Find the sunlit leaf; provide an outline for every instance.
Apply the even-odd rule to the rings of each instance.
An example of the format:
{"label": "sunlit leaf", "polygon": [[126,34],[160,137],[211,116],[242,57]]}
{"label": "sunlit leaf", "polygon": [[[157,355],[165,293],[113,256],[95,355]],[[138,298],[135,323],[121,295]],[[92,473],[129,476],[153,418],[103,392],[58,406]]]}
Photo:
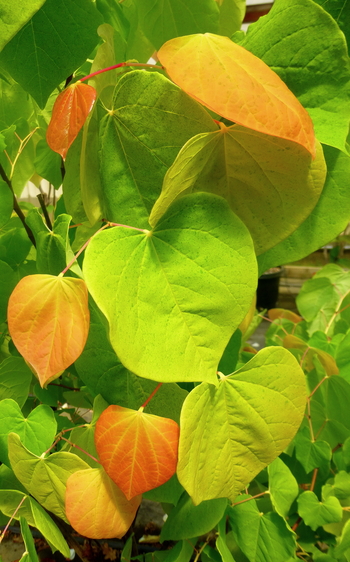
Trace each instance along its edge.
{"label": "sunlit leaf", "polygon": [[103,469],[91,469],[76,472],[70,476],[67,482],[66,499],[66,511],[68,520],[74,529],[85,537],[97,539],[116,538],[122,538],[130,527],[135,516],[141,500],[140,496],[134,498],[129,501],[109,477]]}
{"label": "sunlit leaf", "polygon": [[225,198],[232,209],[248,227],[254,241],[257,255],[262,253],[292,232],[306,219],[318,201],[326,178],[326,168],[321,145],[317,144],[316,159],[312,162],[310,154],[301,146],[288,140],[277,138],[236,125],[229,127],[222,125],[218,131],[196,135],[186,143],[165,175],[161,195],[154,205],[150,218],[150,223],[153,227],[159,218],[173,201],[181,195],[194,191],[210,191]]}
{"label": "sunlit leaf", "polygon": [[293,438],[303,418],[306,402],[305,376],[297,361],[289,352],[279,347],[269,347],[262,350],[243,367],[231,375],[221,380],[218,387],[204,383],[198,386],[189,394],[184,403],[180,422],[181,428],[179,450],[179,461],[177,471],[179,480],[196,504],[207,499],[225,497],[234,500],[239,492],[243,490],[259,472],[279,455]]}
{"label": "sunlit leaf", "polygon": [[340,522],[343,516],[342,507],[338,499],[333,496],[328,497],[320,502],[314,492],[310,491],[305,491],[298,498],[298,511],[307,526],[308,525],[314,530],[323,525],[335,522]]}
{"label": "sunlit leaf", "polygon": [[291,505],[298,495],[299,489],[297,481],[288,467],[283,462],[280,458],[276,458],[268,467],[270,497],[273,505],[278,514],[285,518],[288,515]]}
{"label": "sunlit leaf", "polygon": [[84,281],[73,278],[56,277],[42,274],[24,277],[18,284],[10,297],[8,311],[9,330],[17,348],[36,373],[43,388],[49,382],[60,375],[81,353],[87,338],[89,326],[88,293]]}
{"label": "sunlit leaf", "polygon": [[93,106],[96,98],[96,90],[92,87],[79,81],[67,87],[64,91],[59,94],[53,107],[52,116],[47,132],[46,138],[48,144],[52,150],[60,154],[65,159],[69,148],[77,136]]}
{"label": "sunlit leaf", "polygon": [[308,114],[297,99],[277,75],[264,63],[245,49],[232,42],[229,38],[207,33],[176,38],[165,43],[158,52],[158,57],[171,79],[190,95],[218,114],[236,123],[264,133],[293,141],[302,145],[315,157],[315,141],[312,122]]}
{"label": "sunlit leaf", "polygon": [[172,420],[143,412],[111,405],[101,415],[96,424],[95,437],[96,448],[101,462],[107,473],[123,492],[128,499],[159,486],[171,478],[176,471],[179,430],[178,424]]}
{"label": "sunlit leaf", "polygon": [[14,36],[45,2],[45,0],[20,0],[14,3],[10,3],[6,0],[1,0],[0,5],[1,18],[0,31],[0,50],[4,47],[7,42]]}
{"label": "sunlit leaf", "polygon": [[21,557],[20,562],[39,562],[39,561],[35,546],[34,539],[31,532],[27,522],[25,518],[20,517],[20,524],[21,532],[24,542],[25,547],[25,551]]}

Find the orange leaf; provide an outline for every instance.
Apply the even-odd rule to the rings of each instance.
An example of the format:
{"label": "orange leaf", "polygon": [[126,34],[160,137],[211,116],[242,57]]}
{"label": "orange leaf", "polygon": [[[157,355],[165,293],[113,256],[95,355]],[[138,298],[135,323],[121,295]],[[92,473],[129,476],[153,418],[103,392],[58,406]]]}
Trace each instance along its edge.
{"label": "orange leaf", "polygon": [[302,321],[302,317],[289,310],[287,310],[279,308],[273,308],[268,311],[268,315],[269,319],[273,321],[277,319],[282,318],[287,319],[296,324]]}
{"label": "orange leaf", "polygon": [[96,448],[103,466],[108,474],[124,493],[128,499],[159,486],[169,480],[176,470],[179,433],[179,425],[173,420],[114,405],[107,408],[101,415],[96,424],[95,437]]}
{"label": "orange leaf", "polygon": [[58,376],[79,357],[86,343],[89,327],[88,292],[84,280],[72,278],[57,277],[50,275],[39,274],[24,277],[15,288],[10,297],[8,307],[8,323],[10,333],[16,347],[38,376],[42,388]]}
{"label": "orange leaf", "polygon": [[213,111],[229,120],[257,131],[292,141],[302,145],[315,157],[315,140],[312,121],[307,112],[279,76],[257,57],[242,47],[236,44],[226,37],[206,33],[171,39],[162,46],[158,53],[158,58],[172,80],[191,96]]}
{"label": "orange leaf", "polygon": [[96,89],[79,81],[69,86],[58,95],[53,108],[51,120],[47,130],[46,138],[48,144],[52,150],[58,153],[65,159],[69,148],[77,136],[80,130],[83,126],[96,100]]}
{"label": "orange leaf", "polygon": [[65,498],[67,519],[76,531],[87,538],[95,539],[122,538],[131,526],[141,501],[141,495],[128,501],[122,492],[109,477],[102,468],[92,468],[75,472],[68,478]]}

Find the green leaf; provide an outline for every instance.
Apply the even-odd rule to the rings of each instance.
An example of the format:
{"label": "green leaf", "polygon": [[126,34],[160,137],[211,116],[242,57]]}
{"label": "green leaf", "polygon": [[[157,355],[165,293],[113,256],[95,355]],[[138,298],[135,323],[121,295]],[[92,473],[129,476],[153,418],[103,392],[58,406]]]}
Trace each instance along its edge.
{"label": "green leaf", "polygon": [[223,126],[214,132],[200,134],[189,140],[179,153],[174,163],[166,173],[161,194],[152,211],[149,222],[153,227],[171,203],[183,194],[198,191],[212,192],[225,198],[232,209],[246,225],[253,238],[257,254],[264,252],[294,231],[306,218],[315,206],[320,196],[326,177],[326,168],[321,145],[318,146],[316,159],[312,162],[310,154],[301,146],[293,142],[263,134],[238,125],[227,127]]}
{"label": "green leaf", "polygon": [[[130,25],[124,14],[123,6],[120,4],[116,4],[111,0],[96,0],[96,6],[103,16],[105,23],[100,26],[97,33],[103,38],[107,47],[100,46],[94,62],[101,61],[100,68],[104,68],[113,64],[109,58],[112,54],[115,60],[114,64],[127,60],[126,54],[127,46],[127,38],[130,29]],[[113,72],[109,72],[105,74],[113,74]],[[119,59],[117,61],[115,57]]]}
{"label": "green leaf", "polygon": [[229,341],[221,358],[218,367],[218,371],[219,371],[226,375],[230,374],[234,371],[239,357],[239,353],[242,341],[242,333],[238,328],[234,333]]}
{"label": "green leaf", "polygon": [[171,504],[176,505],[184,491],[183,486],[182,488],[175,473],[166,483],[158,487],[143,494],[143,498],[158,502]]}
{"label": "green leaf", "polygon": [[11,399],[5,399],[0,402],[0,460],[9,467],[7,438],[9,433],[14,432],[18,434],[26,447],[27,447],[35,454],[40,455],[49,448],[56,434],[57,425],[51,408],[45,405],[38,405],[25,419],[17,403]]}
{"label": "green leaf", "polygon": [[236,541],[239,547],[250,562],[280,562],[283,560],[287,560],[294,555],[295,549],[295,535],[287,525],[284,519],[276,513],[270,512],[266,514],[261,514],[254,499],[236,506],[228,508],[229,521]]}
{"label": "green leaf", "polygon": [[344,500],[350,497],[350,474],[343,470],[335,475],[333,488],[335,497],[336,497],[340,500]]}
{"label": "green leaf", "polygon": [[10,219],[12,214],[13,208],[13,195],[9,187],[6,182],[0,179],[0,230]]}
{"label": "green leaf", "polygon": [[136,0],[136,5],[139,9],[141,25],[146,35],[157,50],[167,41],[175,37],[207,32],[212,33],[217,33],[219,29],[219,8],[214,0],[163,0],[160,2],[155,2],[151,0]]}
{"label": "green leaf", "polygon": [[84,274],[90,293],[109,321],[111,342],[122,363],[137,375],[162,382],[206,380],[216,384],[217,365],[231,336],[249,309],[256,285],[255,258],[249,233],[239,219],[232,213],[223,199],[210,194],[192,194],[175,202],[153,231],[137,231],[119,227],[97,234],[89,244],[84,261]]}
{"label": "green leaf", "polygon": [[57,189],[62,185],[62,172],[61,170],[62,162],[61,156],[52,150],[48,145],[45,139],[41,139],[36,146],[36,156],[34,162],[35,170],[40,176],[48,181]]}
{"label": "green leaf", "polygon": [[27,399],[32,378],[32,373],[22,357],[7,357],[0,365],[0,400],[10,399],[15,400],[21,409]]}
{"label": "green leaf", "polygon": [[347,40],[348,46],[350,49],[350,30],[348,22],[350,21],[350,4],[349,0],[315,0],[317,4],[318,4],[332,16],[337,23],[340,28],[343,32]]}
{"label": "green leaf", "polygon": [[260,271],[265,271],[271,267],[288,263],[299,260],[315,251],[333,239],[346,228],[350,214],[350,191],[347,179],[350,174],[350,157],[336,149],[324,146],[324,154],[327,166],[327,178],[320,199],[311,213],[301,225],[287,238],[260,256],[258,260]]}
{"label": "green leaf", "polygon": [[289,469],[280,458],[276,458],[268,467],[269,481],[269,490],[272,503],[277,513],[283,517],[288,515],[291,505],[298,495],[299,491],[298,483]]}
{"label": "green leaf", "polygon": [[339,344],[337,349],[335,357],[337,365],[339,368],[339,374],[345,378],[350,383],[350,358],[349,354],[350,342],[350,330],[348,330],[344,337]]}
{"label": "green leaf", "polygon": [[[19,519],[21,516],[25,518],[29,525],[36,527],[43,535],[51,547],[53,551],[59,550],[66,558],[70,558],[70,550],[61,532],[44,509],[31,497],[19,491],[0,490],[0,510],[9,517],[14,516],[15,519]],[[15,515],[14,513],[24,497],[25,500]]]}
{"label": "green leaf", "polygon": [[98,42],[96,28],[103,20],[91,0],[71,0],[68,5],[64,0],[47,0],[41,8],[13,39],[6,45],[0,56],[0,63],[23,88],[31,94],[41,108],[43,108],[51,92],[84,62]]}
{"label": "green leaf", "polygon": [[218,0],[218,4],[220,12],[219,35],[225,35],[231,37],[236,31],[240,30],[242,24],[246,9],[246,5],[245,0]]}
{"label": "green leaf", "polygon": [[82,144],[82,131],[77,137],[69,149],[65,162],[65,175],[63,181],[63,199],[66,210],[72,217],[74,223],[83,223],[88,221],[83,205],[80,181],[80,164]]}
{"label": "green leaf", "polygon": [[90,466],[74,454],[66,452],[59,452],[51,454],[48,457],[38,456],[32,453],[22,444],[19,436],[13,433],[8,436],[9,457],[12,468],[16,476],[29,492],[42,506],[67,522],[65,511],[65,498],[66,482],[70,475],[79,470],[84,470]]}
{"label": "green leaf", "polygon": [[152,207],[159,195],[165,173],[174,160],[181,147],[195,134],[216,130],[216,125],[204,108],[191,98],[165,77],[157,73],[149,73],[142,71],[134,71],[126,74],[119,80],[114,93],[113,110],[101,121],[101,145],[100,158],[101,174],[104,198],[103,211],[106,218],[112,221],[141,228],[148,228],[148,217]]}
{"label": "green leaf", "polygon": [[19,218],[13,216],[0,233],[0,260],[7,263],[11,267],[16,268],[24,262],[32,246],[32,244]]}
{"label": "green leaf", "polygon": [[245,488],[261,470],[277,458],[293,438],[303,418],[306,401],[305,376],[295,358],[285,348],[271,347],[262,350],[242,368],[235,373],[221,380],[217,388],[204,383],[198,386],[189,394],[184,403],[181,415],[181,426],[177,474],[180,482],[191,496],[195,503],[217,497],[227,497],[233,501],[239,492]]}
{"label": "green leaf", "polygon": [[25,551],[21,557],[20,562],[39,562],[38,556],[36,550],[34,540],[30,530],[27,522],[25,518],[19,517],[20,523],[21,532],[24,542],[25,547]]}
{"label": "green leaf", "polygon": [[268,15],[249,28],[246,38],[240,44],[260,58],[278,74],[308,111],[313,121],[317,138],[321,142],[345,151],[345,144],[349,129],[350,109],[349,101],[350,87],[350,65],[345,37],[331,16],[311,0],[280,0],[274,4]]}
{"label": "green leaf", "polygon": [[[34,147],[33,134],[34,128],[26,119],[20,118],[17,123],[1,133],[5,137],[7,157],[4,153],[0,153],[0,161],[7,175],[10,179],[14,193],[19,197],[22,193],[23,189],[28,181],[33,175],[35,171],[34,166]],[[22,141],[27,138],[26,142]],[[1,62],[1,53],[0,60]]]}
{"label": "green leaf", "polygon": [[161,542],[168,540],[181,540],[199,536],[207,533],[213,529],[223,516],[227,505],[227,499],[217,499],[203,502],[199,505],[195,506],[188,494],[184,492],[176,506],[171,511],[161,531]]}
{"label": "green leaf", "polygon": [[342,531],[342,533],[339,539],[339,541],[334,550],[334,554],[337,558],[338,560],[349,548],[350,550],[350,519],[345,525]]}
{"label": "green leaf", "polygon": [[5,465],[3,463],[0,467],[0,472],[1,490],[15,490],[20,491],[26,494],[26,489],[19,481],[16,477],[13,471]]}
{"label": "green leaf", "polygon": [[10,3],[6,0],[0,0],[0,7],[1,16],[0,25],[0,51],[12,38],[32,17],[41,7],[45,2],[45,0],[20,0],[15,3]]}
{"label": "green leaf", "polygon": [[316,468],[321,468],[329,466],[329,463],[332,457],[332,451],[329,444],[327,442],[319,440],[315,441],[311,441],[307,428],[306,431],[302,431],[298,433],[294,441],[295,447],[295,456],[302,465],[307,473]]}
{"label": "green leaf", "polygon": [[26,120],[29,118],[33,110],[33,104],[27,93],[22,88],[20,85],[13,81],[0,80],[0,130],[2,131],[9,128],[15,123],[22,118]]}
{"label": "green leaf", "polygon": [[311,491],[306,491],[299,496],[298,501],[299,514],[307,525],[314,531],[319,527],[327,524],[341,521],[343,516],[342,506],[337,498],[330,496],[320,503],[315,493]]}
{"label": "green leaf", "polygon": [[227,545],[226,540],[226,514],[223,519],[219,522],[218,527],[218,536],[216,540],[216,547],[220,554],[222,558],[222,562],[235,562],[233,557]]}
{"label": "green leaf", "polygon": [[[5,262],[0,260],[0,323],[5,322],[7,318],[7,310],[8,302],[9,298],[17,283],[16,275],[12,268]],[[1,378],[0,383],[1,385]]]}

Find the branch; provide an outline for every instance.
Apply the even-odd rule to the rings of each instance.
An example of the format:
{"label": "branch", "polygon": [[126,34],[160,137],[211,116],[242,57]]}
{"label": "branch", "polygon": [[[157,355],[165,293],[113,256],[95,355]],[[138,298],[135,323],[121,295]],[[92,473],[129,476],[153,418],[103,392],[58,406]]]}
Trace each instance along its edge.
{"label": "branch", "polygon": [[23,225],[32,244],[36,247],[35,239],[33,233],[26,223],[24,215],[19,205],[15,194],[13,190],[12,184],[7,176],[5,171],[2,165],[0,163],[0,175],[3,180],[8,186],[12,193],[13,197],[13,202],[14,210],[21,221]]}

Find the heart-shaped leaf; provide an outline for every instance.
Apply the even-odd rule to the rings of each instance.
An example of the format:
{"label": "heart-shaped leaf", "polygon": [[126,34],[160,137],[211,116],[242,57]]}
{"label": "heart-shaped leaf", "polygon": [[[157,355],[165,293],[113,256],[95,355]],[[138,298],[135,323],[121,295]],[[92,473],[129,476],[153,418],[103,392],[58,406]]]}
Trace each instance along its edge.
{"label": "heart-shaped leaf", "polygon": [[66,511],[68,520],[74,529],[85,537],[96,539],[117,538],[122,538],[131,525],[141,501],[141,496],[134,497],[129,502],[102,468],[89,468],[91,469],[76,472],[68,478],[66,494]]}
{"label": "heart-shaped leaf", "polygon": [[307,526],[308,524],[314,532],[319,527],[331,523],[339,522],[342,520],[343,514],[342,506],[337,498],[333,496],[329,496],[321,502],[318,499],[315,493],[311,491],[306,491],[301,494],[298,499],[298,511]]}
{"label": "heart-shaped leaf", "polygon": [[8,437],[9,433],[14,432],[19,435],[25,446],[36,455],[40,455],[49,448],[56,434],[57,428],[57,424],[52,409],[48,406],[42,404],[38,406],[29,413],[28,417],[24,417],[19,405],[13,399],[5,399],[0,402],[0,461],[10,467],[8,456]]}
{"label": "heart-shaped leaf", "polygon": [[232,42],[229,38],[206,33],[175,38],[165,43],[158,52],[158,58],[172,80],[190,95],[215,112],[229,120],[257,131],[299,143],[315,157],[315,141],[312,122],[307,112],[281,79],[264,62],[242,47]]}
{"label": "heart-shaped leaf", "polygon": [[58,153],[65,159],[69,148],[77,136],[80,130],[83,126],[96,100],[96,92],[93,87],[79,81],[69,86],[58,95],[53,108],[51,120],[47,130],[46,139],[49,146],[52,150]]}
{"label": "heart-shaped leaf", "polygon": [[251,239],[245,226],[231,211],[223,199],[211,194],[198,193],[183,197],[174,203],[152,231],[137,231],[119,227],[96,234],[87,248],[84,263],[84,275],[92,296],[109,321],[111,342],[119,358],[128,369],[139,376],[163,382],[206,380],[216,384],[217,365],[232,334],[243,319],[250,306],[256,286],[255,256]]}
{"label": "heart-shaped leaf", "polygon": [[32,379],[32,374],[22,357],[9,357],[0,363],[0,400],[7,399],[12,399],[16,401],[21,408],[24,404],[28,397],[29,390]]}
{"label": "heart-shaped leaf", "polygon": [[208,499],[224,497],[234,500],[238,493],[248,485],[255,476],[281,453],[293,438],[303,418],[306,402],[305,376],[296,359],[285,349],[277,347],[269,347],[262,350],[242,368],[235,373],[222,379],[217,387],[203,383],[195,388],[187,397],[183,406],[180,423],[181,428],[179,450],[179,460],[177,472],[179,480],[196,504]]}
{"label": "heart-shaped leaf", "polygon": [[287,140],[276,138],[235,125],[230,127],[222,125],[219,131],[196,135],[186,143],[165,175],[162,191],[152,210],[149,223],[154,226],[159,218],[173,201],[182,194],[198,191],[212,192],[225,198],[232,209],[247,226],[253,238],[258,255],[270,248],[294,231],[306,218],[314,208],[321,194],[326,176],[326,166],[321,145],[317,144],[316,158],[313,162],[309,153],[302,146]]}
{"label": "heart-shaped leaf", "polygon": [[69,476],[77,471],[81,471],[90,468],[84,461],[74,454],[62,451],[52,454],[45,458],[41,456],[34,455],[22,444],[19,436],[12,432],[8,437],[9,457],[13,471],[18,479],[25,487],[32,496],[46,509],[57,515],[59,517],[66,520],[65,507],[65,499],[66,483]]}
{"label": "heart-shaped leaf", "polygon": [[57,277],[44,274],[26,276],[20,281],[11,295],[8,308],[8,315],[9,331],[18,350],[34,370],[42,387],[46,386],[49,382],[56,378],[78,358],[83,349],[88,335],[89,323],[88,295],[86,286],[83,280],[72,278]]}
{"label": "heart-shaped leaf", "polygon": [[169,418],[165,418],[118,406],[110,405],[101,415],[96,424],[95,437],[96,448],[101,462],[107,473],[123,492],[128,500],[136,496],[161,485],[170,479],[176,471],[179,430],[178,424]]}

